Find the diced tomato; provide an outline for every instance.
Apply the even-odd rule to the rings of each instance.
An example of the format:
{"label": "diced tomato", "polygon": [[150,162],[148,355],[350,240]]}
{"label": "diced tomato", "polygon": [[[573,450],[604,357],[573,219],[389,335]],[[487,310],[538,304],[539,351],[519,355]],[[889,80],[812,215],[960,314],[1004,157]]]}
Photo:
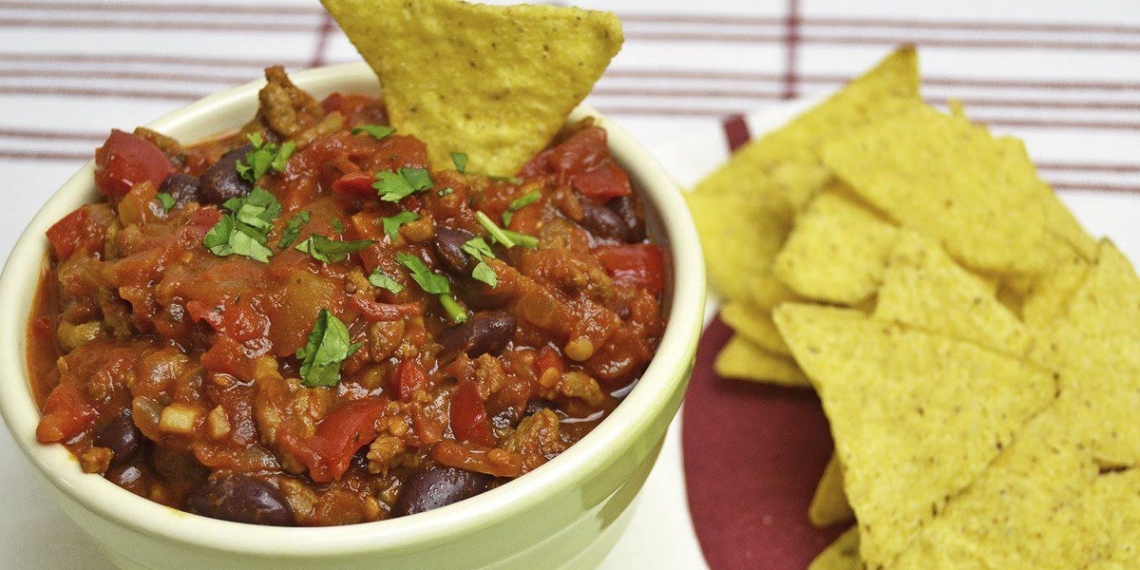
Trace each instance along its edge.
{"label": "diced tomato", "polygon": [[474,382],[468,381],[461,381],[453,397],[450,407],[449,415],[453,433],[459,441],[489,447],[494,445],[494,441],[487,412]]}
{"label": "diced tomato", "polygon": [[661,292],[663,285],[664,261],[661,249],[653,244],[631,244],[633,245],[605,246],[596,249],[595,253],[616,285],[626,287],[643,288],[655,295]]}
{"label": "diced tomato", "polygon": [[304,458],[308,464],[311,478],[316,482],[325,483],[337,480],[344,474],[357,450],[373,441],[378,435],[377,423],[386,410],[387,402],[382,397],[350,402],[336,409],[319,424],[313,437],[307,441],[307,447],[313,451],[313,455]]}
{"label": "diced tomato", "polygon": [[371,322],[390,321],[395,321],[405,317],[418,315],[422,313],[422,306],[417,303],[389,304],[369,300],[358,295],[353,295],[348,298],[361,312],[365,318]]}
{"label": "diced tomato", "polygon": [[394,391],[398,399],[402,401],[408,401],[417,390],[426,390],[428,387],[428,377],[425,370],[417,361],[411,360],[405,360],[400,363],[396,370],[394,381]]}
{"label": "diced tomato", "polygon": [[81,434],[92,426],[96,416],[96,409],[84,399],[79,385],[73,382],[63,382],[55,387],[45,402],[43,414],[36,431],[37,440],[42,443],[66,442]]}
{"label": "diced tomato", "polygon": [[560,182],[566,183],[571,176],[592,170],[603,164],[610,156],[606,133],[601,127],[588,127],[578,131],[561,143],[542,152],[523,168],[521,172],[525,176],[548,174],[557,175]]}
{"label": "diced tomato", "polygon": [[574,175],[571,179],[571,185],[580,193],[587,198],[599,203],[603,203],[615,197],[631,194],[632,190],[627,173],[622,169],[612,162],[607,162],[594,170]]}
{"label": "diced tomato", "polygon": [[201,357],[201,363],[208,371],[228,374],[246,380],[252,380],[254,376],[254,362],[245,352],[242,345],[237,341],[227,336],[219,335],[210,347]]}
{"label": "diced tomato", "polygon": [[534,367],[537,375],[541,377],[547,370],[555,370],[560,374],[564,369],[564,362],[557,349],[549,345],[545,345],[539,351],[534,363]]}
{"label": "diced tomato", "polygon": [[373,197],[377,196],[377,191],[371,186],[375,180],[373,175],[367,172],[352,172],[343,175],[333,183],[332,188],[334,193],[352,197]]}
{"label": "diced tomato", "polygon": [[95,177],[97,186],[102,193],[110,197],[121,197],[127,194],[134,185],[149,181],[155,188],[159,188],[164,180],[174,172],[174,167],[160,149],[142,137],[115,129],[103,145],[95,151],[96,165]]}
{"label": "diced tomato", "polygon": [[522,474],[523,463],[521,455],[501,449],[488,449],[475,446],[465,446],[455,442],[445,440],[437,443],[432,449],[432,458],[442,465],[488,474],[497,477],[505,477],[514,478]]}
{"label": "diced tomato", "polygon": [[47,230],[46,235],[58,259],[63,260],[69,258],[76,250],[83,250],[88,252],[101,250],[105,235],[105,227],[90,216],[89,206],[84,205],[66,216]]}

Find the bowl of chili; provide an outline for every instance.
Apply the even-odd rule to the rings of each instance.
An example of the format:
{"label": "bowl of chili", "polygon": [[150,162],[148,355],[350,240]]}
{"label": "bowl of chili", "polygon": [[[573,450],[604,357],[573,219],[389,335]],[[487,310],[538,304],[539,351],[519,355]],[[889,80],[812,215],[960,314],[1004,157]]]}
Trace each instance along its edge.
{"label": "bowl of chili", "polygon": [[[17,443],[50,485],[64,510],[123,568],[306,568],[317,562],[328,568],[587,568],[602,560],[628,521],[629,506],[651,468],[688,379],[702,322],[705,277],[696,233],[675,183],[637,141],[590,108],[575,109],[565,134],[512,181],[466,176],[460,152],[446,174],[418,168],[416,144],[385,129],[382,109],[351,93],[378,94],[375,76],[362,64],[303,71],[291,77],[298,88],[323,97],[310,119],[265,113],[265,82],[255,82],[204,99],[153,123],[149,129],[182,141],[213,141],[184,149],[147,134],[114,132],[95,157],[51,198],[19,239],[0,280],[6,374],[0,384],[0,410]],[[560,169],[592,152],[611,155],[571,183]],[[615,176],[636,192],[638,216],[622,225],[629,206],[614,201]],[[294,129],[303,149],[289,157],[290,138],[268,141],[252,125],[260,121],[264,132]],[[118,297],[104,304],[83,287],[117,287]],[[102,195],[112,195],[118,212],[86,208]],[[595,304],[616,314],[608,332],[600,329]],[[36,285],[47,275],[67,290],[49,295]],[[209,181],[212,166],[232,161],[221,181]],[[84,263],[60,264],[85,248],[95,250]],[[348,155],[369,168],[327,166]],[[252,171],[245,189],[231,193],[243,168]],[[403,342],[383,343],[398,321]],[[118,234],[114,253],[105,246],[111,225]],[[333,110],[350,124],[325,125]],[[114,277],[97,262],[118,259]],[[402,247],[371,255],[378,242]],[[574,304],[572,294],[608,302]],[[595,258],[574,260],[572,244]],[[520,374],[530,388],[511,390]],[[175,270],[193,274],[184,280],[169,279]],[[216,137],[244,126],[243,136]],[[222,405],[241,394],[248,402]]]}

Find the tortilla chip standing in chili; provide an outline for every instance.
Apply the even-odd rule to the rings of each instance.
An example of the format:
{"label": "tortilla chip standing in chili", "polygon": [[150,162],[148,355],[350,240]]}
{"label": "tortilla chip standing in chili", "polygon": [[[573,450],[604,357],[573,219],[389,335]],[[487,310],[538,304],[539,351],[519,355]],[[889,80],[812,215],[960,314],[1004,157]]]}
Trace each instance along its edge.
{"label": "tortilla chip standing in chili", "polygon": [[555,137],[571,111],[584,99],[624,43],[620,23],[614,14],[566,7],[521,5],[504,7],[471,4],[455,0],[321,0],[324,5],[380,79],[391,123],[401,132],[426,141],[434,168],[445,168],[453,152],[467,153],[470,170],[498,176],[512,176]]}

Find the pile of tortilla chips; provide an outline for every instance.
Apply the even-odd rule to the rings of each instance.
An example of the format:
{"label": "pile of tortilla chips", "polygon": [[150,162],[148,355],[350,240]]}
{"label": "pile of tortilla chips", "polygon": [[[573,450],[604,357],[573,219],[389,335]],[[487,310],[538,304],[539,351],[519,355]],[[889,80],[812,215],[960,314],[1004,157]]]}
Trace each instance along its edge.
{"label": "pile of tortilla chips", "polygon": [[493,6],[450,0],[321,0],[324,5],[380,79],[390,121],[402,133],[413,135],[426,143],[434,168],[448,168],[452,152],[466,153],[470,170],[492,175],[512,176],[556,136],[571,110],[587,96],[623,43],[622,27],[615,14],[546,5]]}
{"label": "pile of tortilla chips", "polygon": [[1020,140],[995,136],[958,113],[945,115],[921,103],[915,52],[902,48],[834,96],[781,129],[742,148],[726,166],[703,181],[688,198],[706,250],[711,281],[725,301],[721,318],[737,332],[715,362],[720,375],[816,389],[829,420],[837,451],[820,482],[808,518],[819,527],[854,520],[856,524],[815,560],[813,569],[1058,569],[1140,568],[1140,281],[1128,261],[1110,242],[1091,239],[1037,174]]}

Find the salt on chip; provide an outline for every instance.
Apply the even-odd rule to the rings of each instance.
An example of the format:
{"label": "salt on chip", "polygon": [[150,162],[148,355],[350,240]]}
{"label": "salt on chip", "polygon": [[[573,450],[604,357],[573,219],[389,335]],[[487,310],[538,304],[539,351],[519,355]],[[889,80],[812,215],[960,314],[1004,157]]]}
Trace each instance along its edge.
{"label": "salt on chip", "polygon": [[859,555],[859,536],[857,527],[852,527],[841,535],[811,562],[808,570],[861,570],[863,565]]}
{"label": "salt on chip", "polygon": [[1028,350],[1031,340],[1029,332],[1022,322],[993,296],[992,286],[959,266],[934,242],[914,232],[903,231],[895,242],[883,278],[874,315],[876,319],[898,322],[980,345],[994,350],[1020,355]]}
{"label": "salt on chip", "polygon": [[495,175],[512,176],[559,132],[571,110],[586,97],[624,41],[619,20],[611,13],[542,5],[492,6],[449,0],[321,0],[355,46],[379,76],[390,121],[400,132],[418,137],[426,143],[435,169],[450,165],[450,152],[467,153],[469,170]]}
{"label": "salt on chip", "polygon": [[844,469],[845,489],[859,525],[862,558],[872,567],[884,566],[908,548],[920,531],[934,519],[950,497],[969,486],[1011,440],[1018,429],[1052,400],[1057,388],[1052,373],[1016,358],[969,343],[891,323],[875,321],[854,310],[810,305],[784,304],[774,312],[775,321],[798,362],[816,388],[831,426],[837,454]]}
{"label": "salt on chip", "polygon": [[812,387],[796,363],[787,358],[768,351],[735,334],[717,356],[714,366],[716,373],[723,378],[743,379],[792,387]]}
{"label": "salt on chip", "polygon": [[773,272],[794,291],[805,298],[845,305],[854,305],[873,296],[881,280],[883,270],[897,233],[897,228],[880,218],[872,210],[834,189],[819,195],[797,218],[795,226],[773,264]]}
{"label": "salt on chip", "polygon": [[825,528],[843,522],[848,522],[854,519],[854,515],[844,489],[842,466],[837,457],[834,453],[828,463],[815,491],[808,511],[809,519],[812,525],[818,528]]}
{"label": "salt on chip", "polygon": [[747,301],[729,301],[722,306],[720,313],[720,318],[738,334],[768,351],[784,356],[791,356],[790,351],[772,320],[771,313],[757,308]]}
{"label": "salt on chip", "polygon": [[747,195],[732,194],[690,193],[686,198],[704,249],[709,282],[715,290],[727,299],[745,299],[748,295],[745,276],[767,273],[776,254],[782,246],[790,229],[791,220],[787,212]]}
{"label": "salt on chip", "polygon": [[959,261],[971,269],[988,273],[1035,272],[1044,270],[1047,259],[1037,248],[1046,234],[1046,211],[1036,170],[1026,157],[1010,151],[1008,144],[997,141],[983,128],[956,117],[944,115],[917,101],[905,112],[884,119],[872,125],[855,130],[825,146],[823,153],[825,164],[858,195],[899,224],[935,238]]}

